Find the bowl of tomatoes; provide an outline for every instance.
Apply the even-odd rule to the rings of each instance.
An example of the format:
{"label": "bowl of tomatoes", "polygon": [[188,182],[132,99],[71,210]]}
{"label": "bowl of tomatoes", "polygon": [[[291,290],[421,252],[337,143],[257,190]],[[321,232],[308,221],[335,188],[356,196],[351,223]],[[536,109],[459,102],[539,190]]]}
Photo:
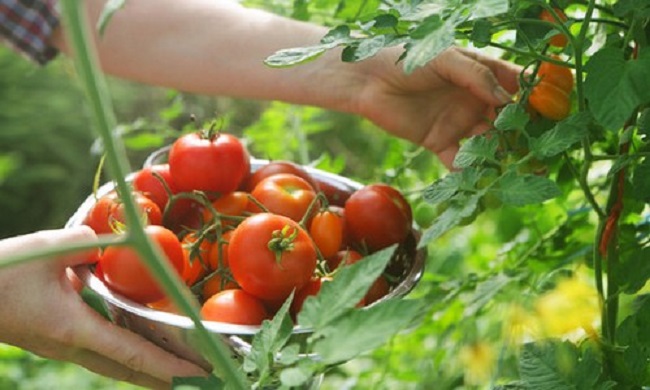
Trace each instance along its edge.
{"label": "bowl of tomatoes", "polygon": [[[251,348],[250,342],[264,320],[270,319],[291,294],[290,314],[295,320],[307,296],[318,294],[321,284],[336,276],[337,270],[363,260],[366,256],[391,246],[397,248],[384,271],[375,281],[358,305],[362,309],[384,300],[404,297],[413,289],[422,276],[426,255],[425,249],[417,249],[418,233],[414,228],[409,204],[397,189],[383,183],[363,184],[339,175],[288,161],[270,161],[251,157],[241,141],[232,135],[197,132],[182,136],[170,145],[152,153],[141,168],[129,174],[127,178],[146,233],[162,250],[164,257],[196,298],[204,325],[209,331],[219,335],[237,357],[245,356]],[[76,268],[77,275],[86,287],[100,297],[114,322],[143,336],[165,349],[191,361],[210,367],[194,347],[195,329],[193,321],[175,308],[134,250],[127,246],[110,245],[102,249],[97,263]],[[102,185],[84,201],[68,221],[67,226],[88,225],[99,234],[122,234],[129,229],[121,199],[112,181]],[[311,330],[295,325],[292,337],[305,337]]]}

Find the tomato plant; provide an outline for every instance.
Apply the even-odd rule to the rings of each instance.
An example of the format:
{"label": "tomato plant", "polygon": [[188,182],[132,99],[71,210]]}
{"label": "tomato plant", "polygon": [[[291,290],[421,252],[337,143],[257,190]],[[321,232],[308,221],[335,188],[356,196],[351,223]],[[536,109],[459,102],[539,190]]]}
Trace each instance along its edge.
{"label": "tomato plant", "polygon": [[250,158],[244,146],[239,139],[232,135],[208,130],[190,133],[180,137],[173,143],[169,153],[169,161],[171,176],[180,191],[191,191],[196,190],[219,193],[228,193],[237,189],[249,173],[250,169]]}
{"label": "tomato plant", "polygon": [[385,184],[372,184],[364,187],[352,194],[345,204],[345,219],[350,235],[357,245],[366,246],[370,251],[375,251],[403,241],[411,230],[412,226],[412,213],[410,205],[399,191],[392,187]]}
{"label": "tomato plant", "polygon": [[283,216],[266,213],[261,213],[245,219],[233,232],[228,244],[228,262],[234,278],[243,290],[261,299],[274,301],[286,299],[294,289],[299,289],[306,284],[314,273],[317,261],[316,250],[308,233],[293,220]]}
{"label": "tomato plant", "polygon": [[[159,284],[147,268],[136,250],[127,246],[108,246],[104,251],[99,260],[102,271],[103,280],[111,289],[136,302],[144,304],[160,300],[165,296]],[[161,226],[155,225],[149,225],[144,228],[146,233],[164,253],[166,261],[181,275],[184,265],[184,256],[180,241],[173,232]]]}
{"label": "tomato plant", "polygon": [[201,309],[201,314],[204,319],[208,321],[213,321],[244,325],[260,325],[264,320],[269,318],[269,314],[261,300],[240,289],[230,289],[219,292],[208,299],[203,305]]}

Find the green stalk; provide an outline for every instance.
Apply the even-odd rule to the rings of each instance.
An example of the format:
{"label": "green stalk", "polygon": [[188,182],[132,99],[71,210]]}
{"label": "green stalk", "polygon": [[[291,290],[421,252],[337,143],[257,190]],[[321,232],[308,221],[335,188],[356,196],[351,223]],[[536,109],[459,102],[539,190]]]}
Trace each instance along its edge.
{"label": "green stalk", "polygon": [[75,64],[90,103],[106,153],[106,166],[115,182],[117,190],[122,194],[128,224],[131,228],[128,233],[130,241],[143,258],[146,264],[175,304],[192,319],[208,359],[214,366],[219,376],[235,389],[248,389],[246,379],[230,357],[229,349],[204,327],[195,304],[191,301],[189,291],[168,263],[162,260],[162,253],[149,239],[141,226],[139,214],[131,195],[131,190],[125,179],[130,170],[124,146],[119,137],[115,135],[116,120],[104,78],[98,69],[95,53],[91,51],[91,45],[88,39],[90,35],[84,17],[82,8],[78,0],[62,0],[63,12],[67,27],[66,32],[75,53]]}

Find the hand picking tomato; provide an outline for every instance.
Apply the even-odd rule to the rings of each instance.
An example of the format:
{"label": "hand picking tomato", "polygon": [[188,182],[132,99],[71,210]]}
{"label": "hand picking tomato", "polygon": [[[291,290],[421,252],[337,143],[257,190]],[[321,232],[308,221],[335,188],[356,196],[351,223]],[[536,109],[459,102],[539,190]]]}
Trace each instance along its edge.
{"label": "hand picking tomato", "polygon": [[[574,83],[573,75],[569,67],[557,65],[551,62],[542,62],[538,70],[537,77],[542,81],[547,82],[556,86],[568,94],[570,94],[573,89]],[[552,56],[555,60],[560,60],[560,57],[556,56]]]}
{"label": "hand picking tomato", "polygon": [[412,221],[412,213],[410,205],[399,191],[387,184],[372,184],[355,191],[345,204],[345,218],[349,233],[357,245],[365,246],[369,250],[373,252],[404,241],[411,229]]}
{"label": "hand picking tomato", "polygon": [[266,319],[270,317],[263,303],[257,298],[240,289],[231,289],[219,292],[208,299],[203,305],[201,309],[201,315],[204,320],[243,325],[259,325]]}
{"label": "hand picking tomato", "polygon": [[179,190],[187,192],[197,190],[209,192],[228,193],[236,190],[249,173],[250,169],[249,155],[244,146],[239,139],[229,134],[221,133],[214,133],[210,131],[201,131],[183,135],[173,143],[169,153],[169,162],[171,175]]}
{"label": "hand picking tomato", "polygon": [[[275,174],[261,181],[254,189],[251,194],[256,200],[266,207],[269,212],[285,216],[297,222],[303,218],[312,202],[316,197],[316,193],[313,187],[305,180],[293,174]],[[259,207],[251,203],[249,211],[256,212],[261,211]]]}
{"label": "hand picking tomato", "polygon": [[[154,277],[150,272],[137,251],[129,246],[107,246],[99,260],[104,281],[110,289],[138,303],[145,304],[157,301],[164,298],[165,294]],[[161,249],[170,265],[181,275],[184,263],[181,243],[173,232],[161,226],[150,225],[145,227],[145,232]]]}
{"label": "hand picking tomato", "polygon": [[260,213],[247,218],[234,230],[228,246],[228,260],[234,279],[244,290],[257,297],[264,300],[275,301],[286,299],[293,290],[302,288],[310,279],[314,273],[317,263],[316,250],[307,232],[300,227],[298,223],[286,217],[269,213]]}
{"label": "hand picking tomato", "polygon": [[243,190],[248,192],[252,192],[256,185],[263,180],[270,176],[281,173],[293,174],[308,182],[315,190],[318,190],[318,185],[316,180],[302,167],[294,162],[282,160],[274,160],[260,167],[247,178],[242,186]]}
{"label": "hand picking tomato", "polygon": [[[549,42],[552,46],[563,48],[567,46],[568,39],[563,33],[559,32],[557,34],[552,36]],[[540,19],[557,25],[558,22],[550,11],[544,8],[540,14]],[[562,23],[566,22],[567,18],[566,14],[562,10],[558,8],[554,8],[555,12]]]}
{"label": "hand picking tomato", "polygon": [[[117,224],[126,224],[126,218],[123,204],[116,191],[112,192],[98,199],[84,219],[83,224],[87,225],[93,229],[97,234],[104,234],[113,233]],[[138,191],[133,191],[132,195],[136,203],[136,207],[144,213],[147,223],[153,225],[160,225],[162,222],[162,214],[160,208],[150,199]]]}
{"label": "hand picking tomato", "polygon": [[570,112],[570,99],[566,92],[553,84],[543,81],[536,84],[533,88],[528,99],[530,105],[541,115],[549,119],[556,120],[561,120],[567,117]]}

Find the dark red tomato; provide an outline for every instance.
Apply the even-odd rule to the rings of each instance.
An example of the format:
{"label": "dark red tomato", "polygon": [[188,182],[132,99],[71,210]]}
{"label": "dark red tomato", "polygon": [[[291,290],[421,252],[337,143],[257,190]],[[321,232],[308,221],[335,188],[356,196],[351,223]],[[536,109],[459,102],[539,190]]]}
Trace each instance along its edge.
{"label": "dark red tomato", "polygon": [[[223,227],[236,225],[238,221],[235,219],[230,219],[223,216],[242,217],[249,206],[249,197],[248,193],[241,191],[235,191],[223,195],[212,202],[212,205],[217,212],[221,214],[220,219]],[[203,210],[203,218],[204,223],[208,224],[213,222],[215,218],[211,209],[207,208]]]}
{"label": "dark red tomato", "polygon": [[246,192],[252,192],[258,183],[270,176],[281,173],[293,174],[301,178],[306,181],[316,190],[318,189],[318,185],[315,179],[303,168],[299,165],[290,161],[278,160],[276,161],[272,161],[267,164],[262,166],[253,172],[247,179],[242,186],[242,189]]}
{"label": "dark red tomato", "polygon": [[541,115],[546,118],[558,121],[564,119],[569,115],[571,107],[570,99],[567,93],[558,87],[550,83],[543,81],[541,81],[533,87],[529,97],[529,104]]}
{"label": "dark red tomato", "polygon": [[407,237],[412,225],[412,213],[410,205],[399,191],[387,184],[370,184],[356,191],[348,200],[345,205],[345,219],[348,230],[354,242],[372,252],[385,248],[393,244],[400,243]]}
{"label": "dark red tomato", "polygon": [[[104,281],[110,289],[138,303],[145,304],[157,301],[164,298],[165,294],[152,274],[151,274],[137,251],[127,246],[108,246],[104,251],[99,261],[102,271]],[[181,275],[184,263],[183,253],[180,241],[172,231],[161,226],[151,225],[145,227],[145,232],[161,249],[170,265]]]}
{"label": "dark red tomato", "polygon": [[316,250],[307,232],[300,227],[298,223],[286,217],[267,213],[260,213],[247,218],[234,230],[228,246],[228,260],[234,279],[245,291],[264,300],[277,301],[286,299],[293,290],[302,288],[314,274],[317,262]]}
{"label": "dark red tomato", "polygon": [[[111,192],[97,200],[86,216],[83,223],[89,226],[98,234],[113,233],[118,225],[122,224],[126,224],[126,219],[124,206],[122,201],[116,192]],[[153,225],[158,225],[162,224],[162,213],[159,207],[150,199],[138,191],[133,191],[132,195],[139,210],[145,214],[147,223]]]}
{"label": "dark red tomato", "polygon": [[369,305],[377,301],[382,298],[389,293],[390,285],[386,278],[382,275],[380,275],[371,286],[365,296],[365,305]]}
{"label": "dark red tomato", "polygon": [[187,285],[191,286],[204,276],[207,272],[209,266],[208,261],[208,257],[212,244],[209,240],[204,238],[200,243],[197,242],[198,238],[195,232],[191,232],[184,236],[181,242],[184,258],[184,264],[182,274],[182,278]]}
{"label": "dark red tomato", "polygon": [[[553,46],[563,48],[568,44],[568,38],[563,34],[559,32],[557,34],[552,36],[549,43]],[[540,19],[557,25],[558,22],[550,11],[544,9],[540,14]],[[554,8],[555,13],[557,14],[559,18],[562,23],[566,22],[567,18],[566,14],[562,10],[558,8]]]}
{"label": "dark red tomato", "polygon": [[[277,174],[268,177],[257,184],[251,194],[255,199],[266,207],[269,212],[285,216],[295,221],[299,222],[306,213],[310,205],[316,197],[316,193],[313,187],[305,180],[293,174]],[[252,203],[248,211],[255,212],[261,212],[260,208]]]}
{"label": "dark red tomato", "polygon": [[201,309],[201,315],[204,320],[243,325],[261,325],[262,322],[270,317],[263,303],[257,298],[240,289],[231,289],[222,291],[210,297],[203,305]]}
{"label": "dark red tomato", "polygon": [[249,155],[245,148],[238,138],[228,134],[220,133],[203,136],[204,132],[195,132],[180,137],[173,143],[169,153],[169,162],[171,175],[179,190],[186,192],[196,190],[211,192],[225,193],[235,191],[249,173],[250,167]]}
{"label": "dark red tomato", "polygon": [[321,178],[315,177],[316,183],[317,181],[319,191],[323,193],[327,200],[330,205],[339,206],[343,207],[348,198],[351,196],[354,191],[354,188],[339,182],[331,180],[326,180]]}
{"label": "dark red tomato", "polygon": [[344,219],[338,214],[332,211],[327,210],[319,212],[313,217],[309,228],[309,233],[324,259],[335,255],[342,246],[343,238],[343,233]]}
{"label": "dark red tomato", "polygon": [[350,249],[341,250],[332,256],[327,258],[326,259],[327,264],[330,271],[333,271],[341,265],[352,264],[363,258],[363,255],[357,251]]}

